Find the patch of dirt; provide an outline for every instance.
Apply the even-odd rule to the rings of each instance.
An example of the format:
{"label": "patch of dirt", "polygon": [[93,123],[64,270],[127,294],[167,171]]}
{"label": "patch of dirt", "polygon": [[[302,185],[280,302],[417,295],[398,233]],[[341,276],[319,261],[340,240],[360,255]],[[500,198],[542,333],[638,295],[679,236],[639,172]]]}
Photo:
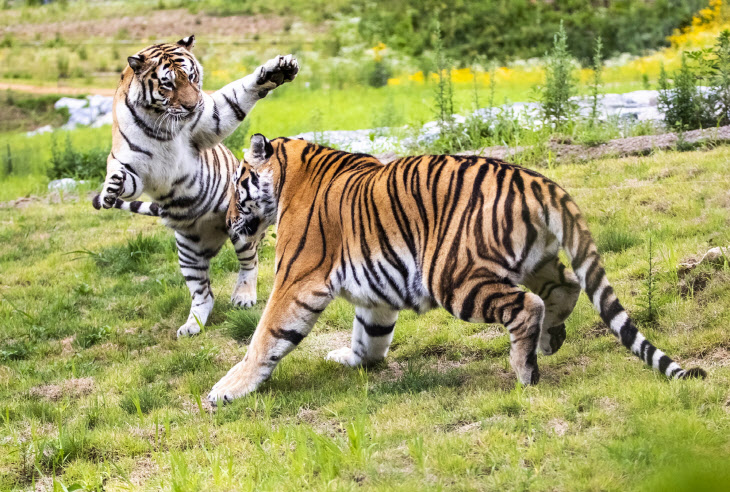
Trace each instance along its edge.
{"label": "patch of dirt", "polygon": [[70,336],[66,338],[65,338],[60,341],[62,348],[62,355],[68,355],[74,352],[74,350],[72,346],[72,344],[75,338],[75,336]]}
{"label": "patch of dirt", "polygon": [[717,368],[721,368],[730,367],[730,350],[725,347],[716,347],[706,351],[702,351],[681,365],[686,369],[693,367],[699,367],[706,370]]}
{"label": "patch of dirt", "polygon": [[52,492],[54,489],[54,477],[46,475],[45,476],[38,478],[35,483],[35,492]]}
{"label": "patch of dirt", "polygon": [[[62,202],[61,197],[58,191],[54,191],[42,196],[31,195],[6,202],[0,202],[0,208],[6,208],[23,209],[35,204],[41,203],[42,204],[57,204]],[[72,192],[65,192],[63,196],[63,202],[78,200],[78,195]]]}
{"label": "patch of dirt", "polygon": [[554,435],[560,437],[565,435],[569,428],[569,423],[562,419],[556,418],[552,418],[548,423],[549,432]]}
{"label": "patch of dirt", "polygon": [[[548,143],[549,148],[556,160],[565,161],[584,161],[608,157],[623,157],[635,155],[647,155],[658,149],[671,149],[675,147],[677,142],[677,136],[674,132],[658,135],[630,137],[611,140],[603,144],[591,147],[573,144],[566,144],[554,141]],[[684,134],[685,142],[692,144],[700,144],[704,142],[723,142],[730,141],[730,126],[716,128],[690,131]],[[507,160],[511,159],[529,148],[523,147],[514,147],[496,146],[481,149],[477,151],[465,152],[460,155],[478,155]],[[696,177],[695,173],[689,177]]]}
{"label": "patch of dirt", "polygon": [[349,347],[351,342],[351,331],[335,331],[320,333],[314,332],[307,336],[302,343],[302,347],[312,354],[317,357],[325,357],[330,351],[344,347]]}
{"label": "patch of dirt", "polygon": [[346,430],[338,420],[323,417],[319,412],[307,406],[301,407],[296,416],[290,419],[297,424],[305,423],[312,427],[313,430],[319,434],[328,436],[333,438],[339,435],[345,434]]}
{"label": "patch of dirt", "polygon": [[[200,415],[200,409],[195,401],[189,397],[180,397],[181,403],[183,409],[186,413],[196,415]],[[207,398],[207,394],[201,394],[201,403],[203,411],[208,414],[215,412],[217,408],[210,403]]]}
{"label": "patch of dirt", "polygon": [[479,332],[469,336],[469,338],[480,339],[485,341],[489,341],[500,337],[506,334],[498,325],[492,325],[487,327],[483,330]]}
{"label": "patch of dirt", "polygon": [[159,468],[156,462],[149,457],[143,457],[135,463],[135,466],[129,476],[130,481],[136,486],[142,486],[152,478],[158,476]]}
{"label": "patch of dirt", "polygon": [[[123,42],[130,40],[156,40],[172,42],[194,33],[199,41],[214,37],[218,38],[223,37],[241,38],[257,34],[266,35],[273,33],[281,33],[287,25],[291,26],[291,20],[281,17],[269,15],[249,15],[213,16],[202,13],[194,14],[185,9],[167,9],[149,12],[138,16],[127,16],[104,20],[97,19],[76,21],[68,21],[33,24],[16,23],[3,27],[4,33],[11,33],[17,38],[25,40],[41,40],[52,39],[59,35],[64,38],[78,39],[115,37],[123,38]],[[322,28],[307,25],[307,30],[321,30]]]}
{"label": "patch of dirt", "polygon": [[481,422],[472,422],[470,423],[464,423],[455,428],[454,431],[457,434],[465,434],[477,430],[481,428]]}
{"label": "patch of dirt", "polygon": [[606,324],[601,321],[596,321],[588,330],[585,335],[588,338],[596,338],[608,335],[612,335],[612,333]]}
{"label": "patch of dirt", "polygon": [[679,281],[679,292],[681,297],[685,299],[695,295],[703,291],[707,286],[712,277],[708,272],[699,272],[698,274],[684,277]]}
{"label": "patch of dirt", "polygon": [[610,414],[615,413],[619,408],[619,403],[616,401],[608,397],[602,397],[597,401],[598,407]]}
{"label": "patch of dirt", "polygon": [[83,378],[74,378],[66,380],[61,384],[53,384],[37,386],[30,389],[29,394],[34,397],[39,398],[43,398],[52,401],[60,400],[65,394],[74,398],[86,395],[92,392],[94,388],[94,383],[93,378],[89,377]]}
{"label": "patch of dirt", "polygon": [[387,366],[382,369],[378,374],[378,380],[384,382],[394,382],[399,380],[403,377],[404,373],[404,364],[400,362],[391,360],[387,362]]}

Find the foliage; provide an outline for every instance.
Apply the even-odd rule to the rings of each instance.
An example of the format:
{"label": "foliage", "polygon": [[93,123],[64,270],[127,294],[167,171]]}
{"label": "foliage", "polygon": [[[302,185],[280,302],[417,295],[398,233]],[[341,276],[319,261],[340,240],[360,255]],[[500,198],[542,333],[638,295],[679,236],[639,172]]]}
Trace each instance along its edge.
{"label": "foliage", "polygon": [[599,36],[595,41],[594,51],[591,68],[593,73],[592,82],[590,89],[591,105],[591,111],[589,120],[589,124],[592,128],[595,125],[598,118],[598,111],[600,88],[602,81],[601,77],[603,69],[603,44],[601,39]]}
{"label": "foliage", "polygon": [[577,104],[571,99],[577,92],[573,61],[567,47],[567,35],[564,27],[561,21],[559,31],[554,35],[553,49],[546,57],[545,83],[540,89],[541,114],[544,122],[551,122],[557,130],[561,129],[573,120],[577,112]]}
{"label": "foliage", "polygon": [[593,0],[573,0],[569,2],[554,2],[522,0],[465,0],[444,5],[440,0],[377,0],[353,7],[360,17],[359,32],[368,43],[383,42],[416,57],[435,48],[432,37],[428,36],[430,19],[422,12],[435,12],[442,24],[444,44],[448,55],[462,64],[467,64],[476,54],[503,61],[540,56],[550,48],[553,35],[562,21],[571,35],[567,42],[569,48],[580,60],[589,61],[592,56],[592,41],[597,36],[602,37],[605,47],[605,55],[611,56],[626,52],[637,53],[667,45],[666,38],[674,29],[688,24],[696,11],[706,4],[706,0],[662,0],[619,2],[597,2]]}
{"label": "foliage", "polygon": [[71,177],[79,179],[103,179],[106,171],[106,161],[109,150],[106,148],[92,148],[85,150],[80,150],[74,147],[69,134],[66,134],[65,143],[62,147],[54,137],[52,141],[50,164],[47,171],[48,177],[52,179],[58,179],[67,177]]}
{"label": "foliage", "polygon": [[0,132],[16,131],[21,130],[27,131],[48,124],[59,126],[65,123],[69,116],[67,108],[55,109],[54,105],[60,96],[56,95],[30,95],[15,91],[7,90],[0,97]]}
{"label": "foliage", "polygon": [[682,131],[705,127],[721,126],[730,123],[730,31],[726,30],[719,34],[713,47],[682,53],[680,68],[672,74],[671,84],[663,65],[660,72],[659,83],[660,94],[658,99],[659,107],[665,114],[665,122],[668,128],[675,128]]}

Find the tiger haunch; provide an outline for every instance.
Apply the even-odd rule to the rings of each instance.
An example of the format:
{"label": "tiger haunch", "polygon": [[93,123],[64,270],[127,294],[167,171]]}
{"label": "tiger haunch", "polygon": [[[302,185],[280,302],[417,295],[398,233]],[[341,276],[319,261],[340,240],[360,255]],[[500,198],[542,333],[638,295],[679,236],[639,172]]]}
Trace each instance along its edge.
{"label": "tiger haunch", "polygon": [[[372,363],[386,357],[399,310],[412,309],[420,313],[440,305],[462,321],[504,324],[511,340],[510,362],[521,383],[538,383],[537,350],[547,355],[557,352],[565,339],[565,324],[583,288],[619,340],[651,366],[672,378],[706,375],[700,368],[685,371],[640,335],[617,299],[607,280],[594,243],[576,204],[560,186],[533,171],[495,159],[455,156],[419,156],[400,159],[385,166],[370,155],[345,153],[303,141],[280,138],[269,142],[261,135],[252,136],[251,152],[237,179],[239,199],[229,210],[229,226],[243,234],[261,234],[267,225],[278,222],[274,288],[244,359],[213,387],[208,398],[214,402],[231,400],[253,390],[270,375],[277,363],[308,334],[318,316],[333,298],[340,295],[356,305],[351,346],[331,352],[328,358],[350,366]],[[557,256],[565,248],[576,273],[567,270]]]}

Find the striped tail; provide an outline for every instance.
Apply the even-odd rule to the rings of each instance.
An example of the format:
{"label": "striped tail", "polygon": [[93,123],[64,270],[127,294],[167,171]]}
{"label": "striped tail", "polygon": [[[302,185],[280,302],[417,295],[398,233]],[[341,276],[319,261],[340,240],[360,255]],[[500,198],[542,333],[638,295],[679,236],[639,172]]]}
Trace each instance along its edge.
{"label": "striped tail", "polygon": [[548,223],[551,231],[560,241],[570,260],[572,267],[580,282],[582,288],[586,293],[603,321],[619,339],[624,346],[650,366],[664,374],[669,378],[706,378],[706,373],[702,368],[683,369],[669,357],[651,343],[636,327],[634,323],[622,306],[608,280],[595,244],[584,220],[577,206],[566,194],[560,202],[564,207],[561,216],[551,216]]}
{"label": "striped tail", "polygon": [[[115,208],[128,211],[142,215],[159,217],[161,213],[161,207],[157,204],[153,202],[149,202],[137,201],[127,202],[117,198],[112,208]],[[94,208],[98,210],[101,209],[100,195],[98,194],[93,197],[92,202]]]}

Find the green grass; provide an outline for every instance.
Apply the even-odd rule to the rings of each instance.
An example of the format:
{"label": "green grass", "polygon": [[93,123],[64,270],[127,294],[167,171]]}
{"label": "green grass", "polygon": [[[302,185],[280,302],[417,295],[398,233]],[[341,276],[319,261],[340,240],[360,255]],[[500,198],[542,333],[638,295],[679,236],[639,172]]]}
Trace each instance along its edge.
{"label": "green grass", "polygon": [[[639,327],[661,348],[687,366],[698,365],[709,370],[707,381],[667,381],[629,354],[606,331],[584,295],[567,324],[568,340],[557,355],[539,358],[543,377],[538,387],[519,387],[508,363],[509,341],[501,328],[460,322],[441,311],[401,314],[387,363],[367,370],[351,370],[323,360],[327,351],[347,344],[354,310],[339,300],[327,309],[309,337],[285,360],[259,391],[209,414],[201,403],[207,391],[243,354],[273,283],[273,240],[268,240],[261,254],[258,305],[250,311],[233,310],[228,298],[236,279],[235,255],[228,245],[213,262],[213,289],[218,301],[203,335],[176,341],[175,329],[186,320],[190,297],[177,267],[171,234],[154,219],[116,211],[94,212],[86,199],[34,204],[22,209],[0,209],[0,490],[20,490],[54,482],[100,490],[261,490],[301,489],[336,490],[724,490],[730,475],[730,414],[728,410],[730,379],[730,273],[725,266],[701,267],[685,276],[677,272],[678,262],[714,246],[730,244],[730,208],[727,171],[730,147],[703,152],[670,153],[541,169],[570,191],[585,212],[604,255],[608,275],[627,309],[639,316],[644,302],[650,234],[654,245],[654,322]],[[89,392],[75,389],[82,377],[93,381]],[[48,396],[52,386],[64,389],[57,400]]]}

